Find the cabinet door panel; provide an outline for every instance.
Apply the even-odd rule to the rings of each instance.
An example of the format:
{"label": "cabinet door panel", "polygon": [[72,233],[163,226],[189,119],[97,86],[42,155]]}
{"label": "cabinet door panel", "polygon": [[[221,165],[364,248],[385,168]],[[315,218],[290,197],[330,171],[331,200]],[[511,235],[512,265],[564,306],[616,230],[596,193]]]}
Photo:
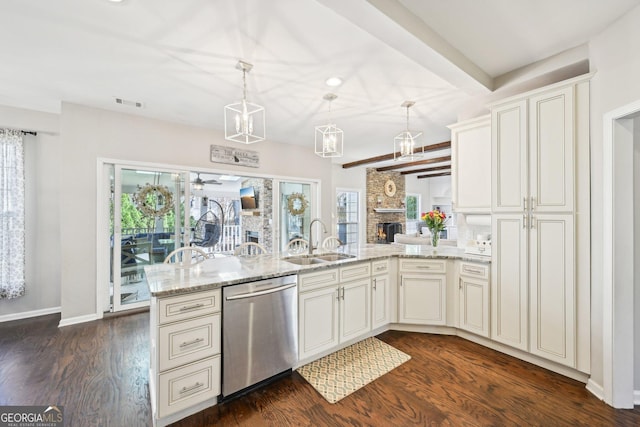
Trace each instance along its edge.
{"label": "cabinet door panel", "polygon": [[489,283],[485,280],[474,279],[460,276],[460,328],[487,337],[489,336]]}
{"label": "cabinet door panel", "polygon": [[299,318],[300,322],[299,326],[300,358],[301,360],[331,348],[338,344],[338,292],[337,288],[331,287],[299,294]]}
{"label": "cabinet door panel", "polygon": [[404,323],[430,325],[446,325],[446,315],[445,311],[446,303],[446,275],[432,275],[404,274],[401,276],[400,293],[400,305],[399,322]]}
{"label": "cabinet door panel", "polygon": [[574,265],[574,228],[573,215],[536,214],[534,218],[534,226],[531,231],[531,270],[530,295],[531,317],[531,352],[548,359],[573,367],[575,366],[575,288]]}
{"label": "cabinet door panel", "polygon": [[497,107],[492,110],[492,203],[492,212],[511,212],[524,210],[524,199],[528,197],[527,184],[527,135],[526,131],[527,109],[526,100],[520,101]]}
{"label": "cabinet door panel", "polygon": [[505,344],[526,350],[528,345],[527,326],[528,297],[527,290],[528,277],[527,272],[527,231],[521,214],[502,214],[492,216],[492,253],[491,276],[491,338]]}
{"label": "cabinet door panel", "polygon": [[452,127],[452,185],[454,210],[461,212],[491,212],[491,132],[490,119],[486,119],[459,127]]}
{"label": "cabinet door panel", "polygon": [[340,316],[341,320],[340,325],[340,342],[345,341],[364,334],[370,331],[371,320],[370,319],[370,288],[371,284],[370,279],[366,279],[347,283],[341,286],[341,301]]}
{"label": "cabinet door panel", "polygon": [[372,329],[376,329],[389,323],[391,318],[390,310],[391,312],[390,275],[380,275],[378,276],[374,276],[372,280]]}
{"label": "cabinet door panel", "polygon": [[574,207],[574,149],[573,86],[530,98],[529,107],[530,185],[530,201],[532,210],[539,212],[572,212]]}

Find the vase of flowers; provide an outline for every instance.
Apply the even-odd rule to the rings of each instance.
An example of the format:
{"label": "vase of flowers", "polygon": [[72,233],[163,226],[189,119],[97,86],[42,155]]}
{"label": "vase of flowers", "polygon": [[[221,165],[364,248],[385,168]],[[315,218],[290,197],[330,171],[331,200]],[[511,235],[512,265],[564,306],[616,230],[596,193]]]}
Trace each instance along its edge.
{"label": "vase of flowers", "polygon": [[434,248],[438,246],[439,239],[441,230],[444,230],[447,217],[445,213],[438,210],[434,210],[421,214],[421,220],[425,222],[431,233],[431,243]]}

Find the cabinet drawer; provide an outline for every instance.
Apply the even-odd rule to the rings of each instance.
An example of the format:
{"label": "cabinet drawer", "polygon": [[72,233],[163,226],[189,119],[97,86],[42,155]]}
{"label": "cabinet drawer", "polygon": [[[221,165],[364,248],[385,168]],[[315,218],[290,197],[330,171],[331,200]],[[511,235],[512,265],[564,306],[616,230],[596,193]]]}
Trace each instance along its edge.
{"label": "cabinet drawer", "polygon": [[463,276],[480,278],[483,279],[489,279],[489,264],[483,264],[467,262],[460,262],[459,269],[459,274]]}
{"label": "cabinet drawer", "polygon": [[371,263],[371,267],[372,275],[381,274],[385,274],[389,271],[390,265],[389,261],[390,260],[386,259],[384,260],[374,261]]}
{"label": "cabinet drawer", "polygon": [[160,372],[199,360],[220,353],[220,335],[221,327],[220,314],[213,315],[172,324],[160,327],[158,352]]}
{"label": "cabinet drawer", "polygon": [[[220,355],[180,368],[159,375],[158,414],[160,418],[174,413],[210,399],[213,399],[220,394],[221,377],[220,372]],[[211,404],[216,404],[214,399]]]}
{"label": "cabinet drawer", "polygon": [[371,263],[367,262],[340,268],[340,282],[355,280],[370,277],[371,271]]}
{"label": "cabinet drawer", "polygon": [[411,272],[434,273],[446,273],[446,260],[430,260],[408,259],[400,259],[400,272]]}
{"label": "cabinet drawer", "polygon": [[311,273],[300,274],[298,278],[298,283],[300,292],[308,291],[309,290],[322,288],[328,286],[333,286],[339,284],[339,272],[338,268],[333,268],[331,269],[323,270]]}
{"label": "cabinet drawer", "polygon": [[171,322],[183,320],[217,312],[221,310],[221,290],[217,290],[194,293],[175,297],[163,298],[159,300],[158,305],[159,318],[158,320],[160,325]]}

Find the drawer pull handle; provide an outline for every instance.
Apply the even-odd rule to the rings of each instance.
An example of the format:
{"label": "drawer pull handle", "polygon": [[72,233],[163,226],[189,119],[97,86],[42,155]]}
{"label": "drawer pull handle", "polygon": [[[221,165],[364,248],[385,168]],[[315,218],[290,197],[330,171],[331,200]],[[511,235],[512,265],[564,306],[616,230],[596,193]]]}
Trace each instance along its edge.
{"label": "drawer pull handle", "polygon": [[198,344],[204,341],[204,338],[198,338],[191,341],[181,343],[179,346],[181,348],[187,347],[196,344]]}
{"label": "drawer pull handle", "polygon": [[376,271],[381,271],[386,269],[385,266],[377,266],[376,269]]}
{"label": "drawer pull handle", "polygon": [[178,392],[181,394],[183,394],[195,391],[205,385],[202,383],[197,382],[192,386],[188,387],[184,387]]}
{"label": "drawer pull handle", "polygon": [[204,307],[205,304],[203,303],[199,303],[197,304],[196,304],[188,306],[184,306],[179,309],[179,311],[183,311],[181,312],[188,311],[198,309]]}
{"label": "drawer pull handle", "polygon": [[465,266],[463,269],[463,271],[476,274],[483,274],[483,271],[481,270],[468,267]]}
{"label": "drawer pull handle", "polygon": [[423,265],[418,265],[417,268],[422,269],[431,269],[431,266]]}

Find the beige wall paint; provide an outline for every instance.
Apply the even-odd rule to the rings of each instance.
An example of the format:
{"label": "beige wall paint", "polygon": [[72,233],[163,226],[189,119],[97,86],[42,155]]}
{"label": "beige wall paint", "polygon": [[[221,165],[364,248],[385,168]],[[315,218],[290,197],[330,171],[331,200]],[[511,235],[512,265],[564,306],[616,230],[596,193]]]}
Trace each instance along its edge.
{"label": "beige wall paint", "polygon": [[266,176],[283,176],[321,180],[321,202],[323,218],[330,218],[332,199],[328,190],[332,188],[330,163],[314,154],[312,144],[307,147],[288,145],[267,141],[246,147],[260,153],[260,169],[214,164],[209,161],[209,148],[211,144],[228,145],[221,132],[161,121],[67,103],[63,103],[61,117],[60,220],[61,286],[62,319],[79,318],[96,314],[96,218],[97,158],[104,158],[172,165],[194,169],[210,169],[223,170],[239,174],[248,173]]}
{"label": "beige wall paint", "polygon": [[591,189],[592,239],[592,301],[591,324],[592,347],[591,356],[592,363],[591,380],[601,386],[603,382],[603,365],[602,330],[603,309],[602,305],[603,255],[602,251],[603,235],[602,224],[609,219],[603,207],[603,167],[602,163],[603,147],[603,114],[640,99],[640,84],[638,80],[640,73],[640,58],[637,54],[640,49],[640,7],[636,7],[590,42],[591,67],[596,73],[591,82],[591,175],[592,185]]}
{"label": "beige wall paint", "polygon": [[59,115],[8,107],[0,107],[0,127],[37,131],[38,136],[26,135],[23,140],[25,155],[25,269],[26,291],[23,297],[10,300],[0,300],[0,318],[6,320],[59,311],[60,301],[59,215],[58,186],[60,140],[59,135]]}

